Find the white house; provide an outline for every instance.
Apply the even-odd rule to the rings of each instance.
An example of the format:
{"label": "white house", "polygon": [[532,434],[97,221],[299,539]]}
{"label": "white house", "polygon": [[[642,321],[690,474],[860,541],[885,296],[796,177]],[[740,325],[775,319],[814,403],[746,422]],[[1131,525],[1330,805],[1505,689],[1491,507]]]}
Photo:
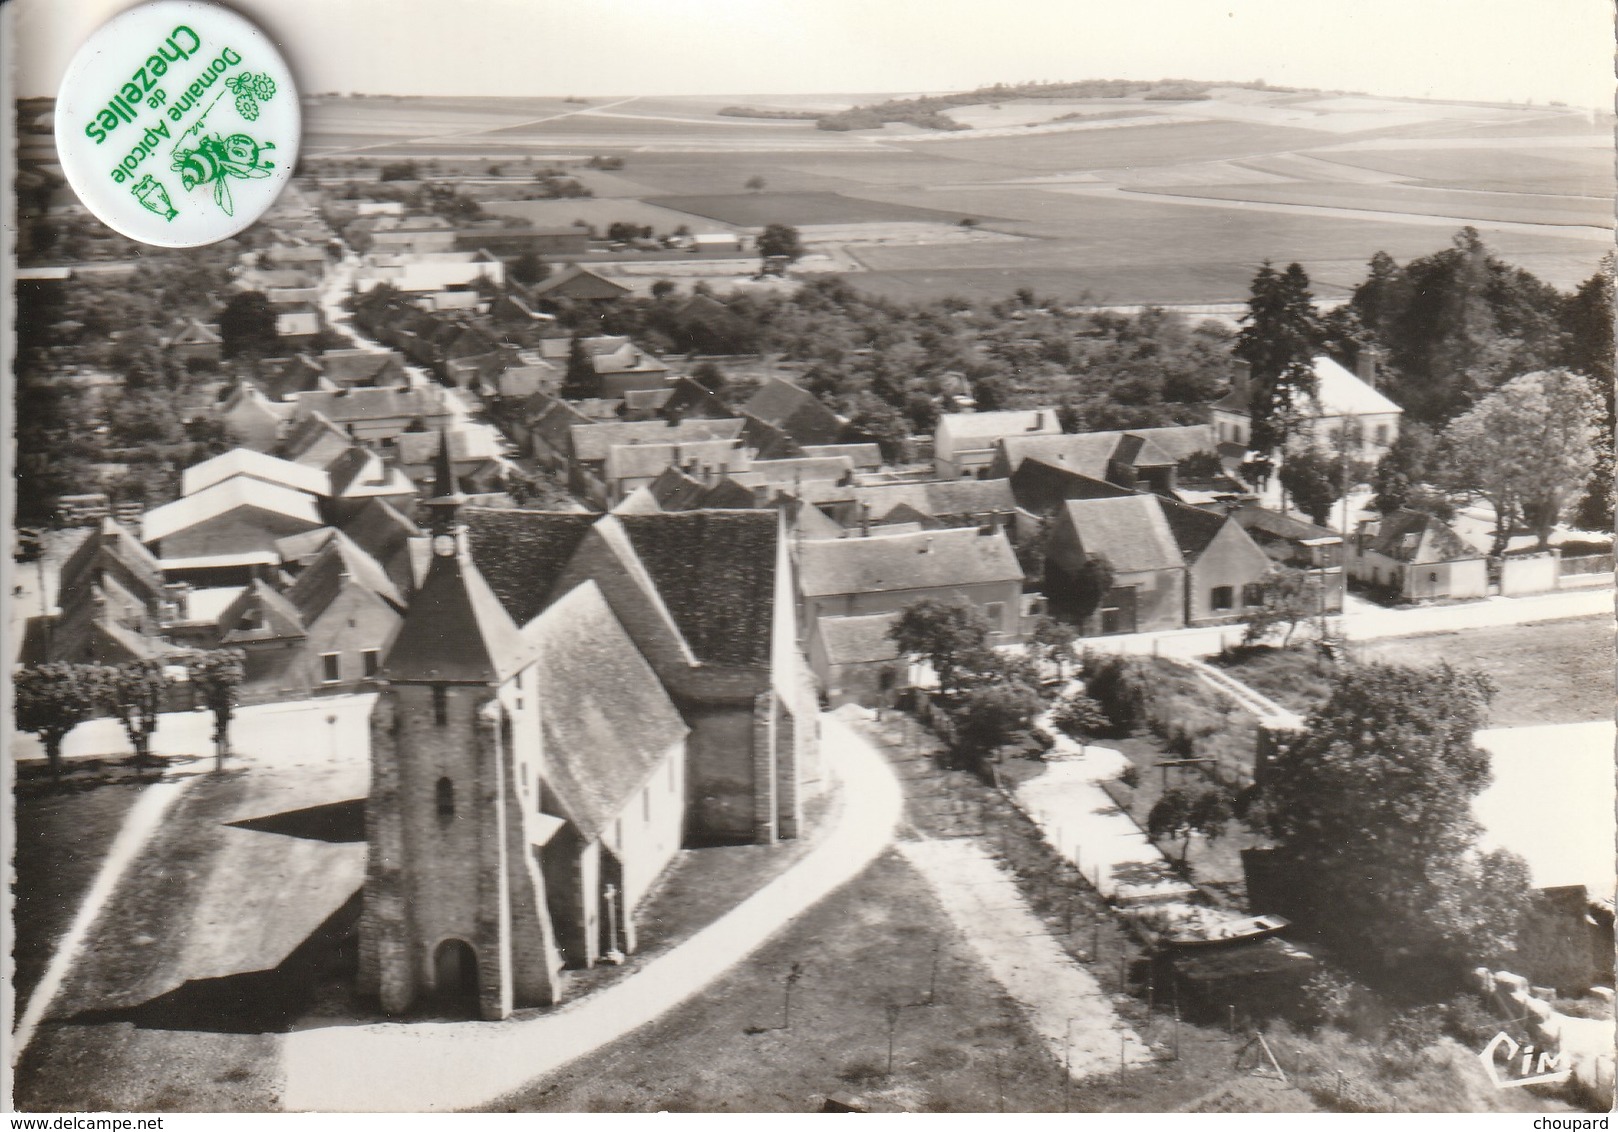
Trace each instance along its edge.
{"label": "white house", "polygon": [[[1333,444],[1349,420],[1361,431],[1356,458],[1376,461],[1398,439],[1402,409],[1374,387],[1376,352],[1366,349],[1358,359],[1357,375],[1323,354],[1312,362],[1318,391],[1302,405],[1305,416],[1296,441],[1321,446]],[[1248,447],[1251,439],[1250,401],[1252,383],[1244,364],[1232,379],[1230,391],[1212,406],[1211,422],[1218,441]]]}
{"label": "white house", "polygon": [[1055,409],[1040,409],[970,413],[948,413],[940,416],[935,429],[934,448],[935,469],[940,479],[954,479],[985,476],[995,456],[997,442],[1008,437],[1038,435],[1059,435],[1062,431]]}

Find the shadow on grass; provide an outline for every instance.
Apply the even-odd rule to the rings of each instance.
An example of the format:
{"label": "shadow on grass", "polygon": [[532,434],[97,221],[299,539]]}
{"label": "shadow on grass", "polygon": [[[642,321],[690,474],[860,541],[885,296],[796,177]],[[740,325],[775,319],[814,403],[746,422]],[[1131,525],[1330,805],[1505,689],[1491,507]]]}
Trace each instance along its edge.
{"label": "shadow on grass", "polygon": [[66,1020],[69,1024],[130,1023],[139,1029],[202,1032],[228,1034],[286,1033],[311,1005],[320,985],[335,977],[352,979],[357,969],[356,930],[361,908],[361,893],[358,889],[275,968],[191,981],[136,1006],[82,1012]]}
{"label": "shadow on grass", "polygon": [[365,799],[355,799],[347,801],[323,804],[302,809],[227,823],[230,827],[337,844],[362,842],[366,840],[364,822]]}
{"label": "shadow on grass", "polygon": [[54,777],[46,763],[31,760],[16,764],[15,792],[23,798],[84,793],[108,785],[148,785],[193,775],[205,756],[194,755],[150,756],[142,763],[132,754],[120,757],[74,759],[66,762],[60,780]]}

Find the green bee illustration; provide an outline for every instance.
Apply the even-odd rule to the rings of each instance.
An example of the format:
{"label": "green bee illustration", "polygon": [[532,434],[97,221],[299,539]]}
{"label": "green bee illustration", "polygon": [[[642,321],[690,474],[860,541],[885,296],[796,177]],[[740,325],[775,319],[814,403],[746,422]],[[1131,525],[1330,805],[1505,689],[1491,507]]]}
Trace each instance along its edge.
{"label": "green bee illustration", "polygon": [[242,133],[223,138],[216,134],[211,137],[203,136],[194,149],[182,149],[175,154],[172,167],[180,172],[183,186],[187,191],[208,183],[214,184],[214,201],[226,215],[233,215],[233,202],[228,182],[230,178],[259,179],[270,177],[275,163],[263,159],[263,154],[276,147],[272,141],[259,142]]}

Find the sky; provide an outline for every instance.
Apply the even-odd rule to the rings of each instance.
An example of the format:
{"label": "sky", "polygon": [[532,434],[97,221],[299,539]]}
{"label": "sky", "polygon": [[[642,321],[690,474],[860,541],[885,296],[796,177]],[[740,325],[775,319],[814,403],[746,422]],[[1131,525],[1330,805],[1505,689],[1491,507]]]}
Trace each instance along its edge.
{"label": "sky", "polygon": [[[1613,106],[1613,21],[1611,0],[450,0],[233,0],[232,5],[279,41],[306,92],[466,95],[606,95],[887,92],[960,90],[995,82],[1092,78],[1230,80],[1423,98]],[[52,94],[78,42],[108,17],[132,5],[126,0],[13,0],[15,71],[19,95]]]}

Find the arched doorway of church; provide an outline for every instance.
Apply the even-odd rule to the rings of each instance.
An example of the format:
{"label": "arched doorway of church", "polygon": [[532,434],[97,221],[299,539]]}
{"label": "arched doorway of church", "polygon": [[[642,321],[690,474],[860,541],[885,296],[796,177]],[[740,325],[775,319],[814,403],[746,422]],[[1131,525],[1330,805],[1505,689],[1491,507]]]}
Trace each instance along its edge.
{"label": "arched doorway of church", "polygon": [[453,938],[442,941],[437,947],[434,958],[434,985],[437,996],[446,1001],[469,1002],[475,1007],[479,992],[477,959],[473,948],[463,940]]}

